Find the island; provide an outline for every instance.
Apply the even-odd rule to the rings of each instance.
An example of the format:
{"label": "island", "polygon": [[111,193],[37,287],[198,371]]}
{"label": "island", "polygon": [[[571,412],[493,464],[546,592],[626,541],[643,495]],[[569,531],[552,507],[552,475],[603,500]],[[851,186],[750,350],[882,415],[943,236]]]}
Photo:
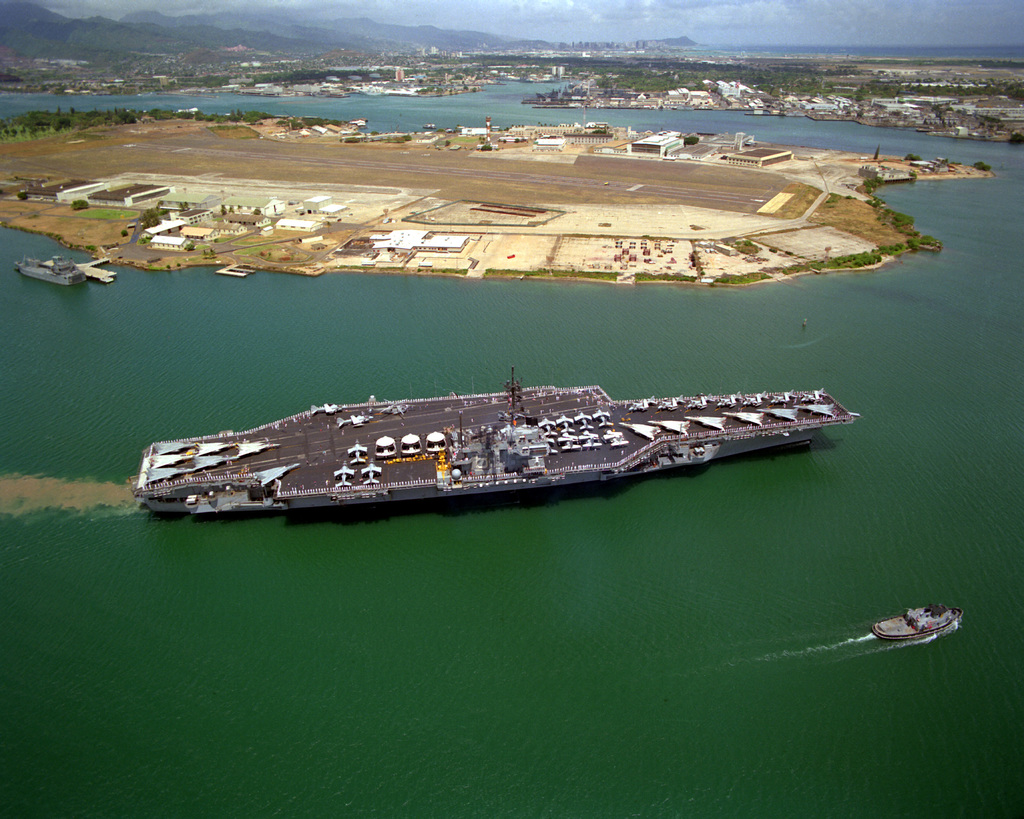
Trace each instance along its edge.
{"label": "island", "polygon": [[66,246],[87,249],[98,259],[155,271],[214,264],[227,273],[242,276],[256,269],[310,275],[350,271],[477,277],[584,278],[628,284],[670,282],[715,286],[785,279],[793,275],[878,266],[907,252],[940,249],[939,240],[916,232],[912,217],[892,211],[875,194],[880,185],[991,176],[987,168],[960,165],[947,159],[874,155],[760,143],[748,134],[639,133],[602,124],[492,128],[489,122],[455,131],[428,131],[357,138],[340,130],[277,117],[228,124],[140,116],[134,120],[0,146],[8,173],[0,200],[0,221],[8,227],[48,234]]}

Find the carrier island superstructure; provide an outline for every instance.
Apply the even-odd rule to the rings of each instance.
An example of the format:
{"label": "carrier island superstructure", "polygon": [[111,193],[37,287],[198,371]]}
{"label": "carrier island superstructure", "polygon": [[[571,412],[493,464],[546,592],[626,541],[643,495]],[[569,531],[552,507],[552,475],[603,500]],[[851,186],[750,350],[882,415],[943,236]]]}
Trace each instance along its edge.
{"label": "carrier island superstructure", "polygon": [[460,498],[499,502],[502,495],[617,479],[656,471],[704,464],[720,458],[768,448],[807,443],[823,427],[852,422],[856,417],[823,390],[614,400],[600,387],[521,387],[513,375],[502,392],[392,401],[318,405],[292,416],[250,430],[153,443],[144,450],[133,488],[136,499],[157,513],[279,512],[320,507],[346,508]]}

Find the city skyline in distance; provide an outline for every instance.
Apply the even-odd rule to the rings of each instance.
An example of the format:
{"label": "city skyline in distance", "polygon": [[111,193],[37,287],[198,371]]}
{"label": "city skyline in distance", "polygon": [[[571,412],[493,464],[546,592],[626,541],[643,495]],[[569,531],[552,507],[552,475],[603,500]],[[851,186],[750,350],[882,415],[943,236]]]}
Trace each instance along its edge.
{"label": "city skyline in distance", "polygon": [[[290,0],[254,4],[240,0],[222,0],[212,7],[208,0],[166,0],[151,9],[168,16],[240,13],[287,13],[293,21],[315,23],[342,18],[369,18],[377,22],[486,32],[511,38],[566,42],[624,42],[684,37],[713,48],[751,48],[759,46],[906,47],[1006,46],[1024,43],[1024,5],[1017,0],[989,0],[980,3],[963,0],[924,0],[915,3],[884,0],[605,0],[496,0],[486,4],[465,0],[362,0],[358,3]],[[146,5],[126,0],[48,0],[40,5],[66,17],[102,16],[119,21],[126,14],[146,10]]]}

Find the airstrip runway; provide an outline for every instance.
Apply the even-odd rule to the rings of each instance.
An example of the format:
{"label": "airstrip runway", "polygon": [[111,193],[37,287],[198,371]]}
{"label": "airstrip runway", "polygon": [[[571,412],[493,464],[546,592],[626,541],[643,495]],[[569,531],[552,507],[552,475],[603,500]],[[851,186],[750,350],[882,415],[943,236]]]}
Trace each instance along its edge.
{"label": "airstrip runway", "polygon": [[[230,140],[217,137],[202,127],[187,131],[175,130],[140,132],[133,143],[131,131],[122,132],[117,139],[94,141],[31,157],[31,170],[85,178],[141,173],[154,173],[258,179],[276,183],[293,182],[309,188],[317,183],[428,189],[436,196],[455,200],[464,198],[520,204],[536,202],[623,205],[664,203],[753,214],[788,184],[781,175],[702,163],[672,163],[580,154],[574,162],[537,162],[525,151],[522,159],[508,157],[508,150],[494,153],[442,150],[410,142],[397,145],[353,145],[336,142],[262,139]],[[4,164],[13,171],[12,156]]]}

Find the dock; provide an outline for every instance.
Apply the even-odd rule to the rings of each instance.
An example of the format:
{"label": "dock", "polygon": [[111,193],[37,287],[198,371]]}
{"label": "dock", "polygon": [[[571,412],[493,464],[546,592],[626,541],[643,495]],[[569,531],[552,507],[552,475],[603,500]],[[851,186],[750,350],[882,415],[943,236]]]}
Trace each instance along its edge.
{"label": "dock", "polygon": [[89,262],[80,263],[77,265],[87,277],[91,280],[106,284],[114,282],[116,278],[116,272],[100,270],[98,266],[109,263],[110,259],[105,257],[100,259]]}
{"label": "dock", "polygon": [[256,272],[256,269],[245,265],[230,265],[216,271],[217,275],[222,275],[243,278]]}

